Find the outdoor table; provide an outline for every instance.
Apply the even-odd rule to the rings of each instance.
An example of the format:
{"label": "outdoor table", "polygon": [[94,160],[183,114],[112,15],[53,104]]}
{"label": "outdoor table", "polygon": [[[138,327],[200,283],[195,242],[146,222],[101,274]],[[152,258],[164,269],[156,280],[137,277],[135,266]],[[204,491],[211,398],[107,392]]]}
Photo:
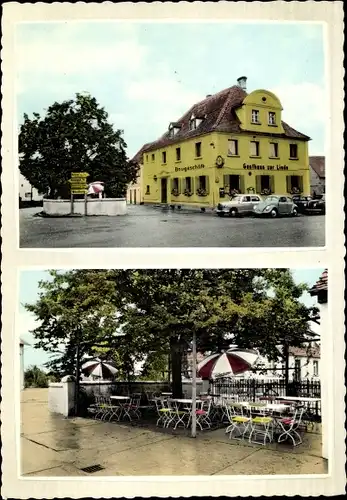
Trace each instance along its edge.
{"label": "outdoor table", "polygon": [[318,410],[318,405],[321,401],[321,398],[304,397],[294,396],[283,396],[276,399],[284,400],[288,400],[288,402],[305,403],[307,404],[307,410],[305,410],[305,416],[309,419],[305,422],[310,421],[311,421],[312,424],[312,417],[311,420],[309,415],[310,409],[310,404],[315,405],[315,413],[317,417],[319,415]]}
{"label": "outdoor table", "polygon": [[[186,408],[185,408],[190,417],[187,425],[188,428],[191,423],[192,408],[193,400],[193,399],[188,399],[184,398],[180,399],[172,399],[169,401],[177,403],[180,405],[185,405],[188,407]],[[203,403],[203,400],[199,399],[196,399],[196,409],[202,408],[201,407]]]}
{"label": "outdoor table", "polygon": [[121,417],[123,410],[124,405],[129,402],[130,398],[131,400],[130,396],[120,396],[114,395],[116,396],[110,396],[110,399],[113,400],[119,401],[119,405],[120,409],[118,418],[117,420],[119,421]]}

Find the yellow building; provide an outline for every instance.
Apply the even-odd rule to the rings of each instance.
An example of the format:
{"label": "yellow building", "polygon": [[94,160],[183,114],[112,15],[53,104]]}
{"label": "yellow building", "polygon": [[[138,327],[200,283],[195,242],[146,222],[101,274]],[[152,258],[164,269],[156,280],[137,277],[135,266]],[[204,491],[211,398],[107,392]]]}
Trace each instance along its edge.
{"label": "yellow building", "polygon": [[135,156],[132,161],[139,164],[139,168],[137,177],[136,182],[129,184],[127,190],[126,197],[127,203],[132,204],[144,204],[143,187],[143,183],[142,179],[143,175],[143,154],[142,156],[143,147]]}
{"label": "yellow building", "polygon": [[240,77],[236,85],[208,97],[194,105],[176,122],[170,123],[167,132],[160,138],[154,142],[144,145],[139,152],[143,165],[142,180],[144,203],[159,203],[181,206],[190,205],[202,208],[215,207],[226,195],[234,193],[287,194],[302,193],[306,195],[310,194],[310,178],[308,148],[309,137],[297,131],[282,121],[282,106],[277,96],[266,90],[256,90],[247,95],[246,88],[246,77]]}

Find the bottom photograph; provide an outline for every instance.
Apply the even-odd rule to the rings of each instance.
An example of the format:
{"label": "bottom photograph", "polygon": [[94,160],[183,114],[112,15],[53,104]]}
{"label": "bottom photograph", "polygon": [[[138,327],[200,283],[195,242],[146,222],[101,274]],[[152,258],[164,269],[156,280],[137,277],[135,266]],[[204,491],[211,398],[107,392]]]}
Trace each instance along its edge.
{"label": "bottom photograph", "polygon": [[19,301],[16,323],[20,361],[21,420],[20,425],[20,475],[25,476],[127,476],[328,474],[328,463],[322,431],[322,411],[326,412],[321,392],[321,336],[326,323],[328,295],[328,273],[326,269],[241,268],[237,269],[71,269],[21,270],[19,274]]}

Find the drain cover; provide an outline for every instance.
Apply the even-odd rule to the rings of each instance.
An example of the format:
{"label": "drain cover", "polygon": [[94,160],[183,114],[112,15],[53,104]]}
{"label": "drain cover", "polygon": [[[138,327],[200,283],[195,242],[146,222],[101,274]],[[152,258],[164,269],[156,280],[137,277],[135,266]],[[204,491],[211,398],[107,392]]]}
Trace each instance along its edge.
{"label": "drain cover", "polygon": [[100,471],[104,469],[100,464],[96,464],[96,465],[89,466],[79,469],[87,473],[92,473]]}

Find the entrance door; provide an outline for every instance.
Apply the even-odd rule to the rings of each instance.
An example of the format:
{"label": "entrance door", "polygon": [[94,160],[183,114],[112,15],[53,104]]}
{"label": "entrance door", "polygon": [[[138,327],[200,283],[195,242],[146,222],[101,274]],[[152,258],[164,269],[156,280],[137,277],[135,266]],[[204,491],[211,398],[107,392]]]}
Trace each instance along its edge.
{"label": "entrance door", "polygon": [[134,204],[136,204],[136,188],[134,191]]}
{"label": "entrance door", "polygon": [[162,178],[161,181],[161,203],[167,203],[167,178]]}

